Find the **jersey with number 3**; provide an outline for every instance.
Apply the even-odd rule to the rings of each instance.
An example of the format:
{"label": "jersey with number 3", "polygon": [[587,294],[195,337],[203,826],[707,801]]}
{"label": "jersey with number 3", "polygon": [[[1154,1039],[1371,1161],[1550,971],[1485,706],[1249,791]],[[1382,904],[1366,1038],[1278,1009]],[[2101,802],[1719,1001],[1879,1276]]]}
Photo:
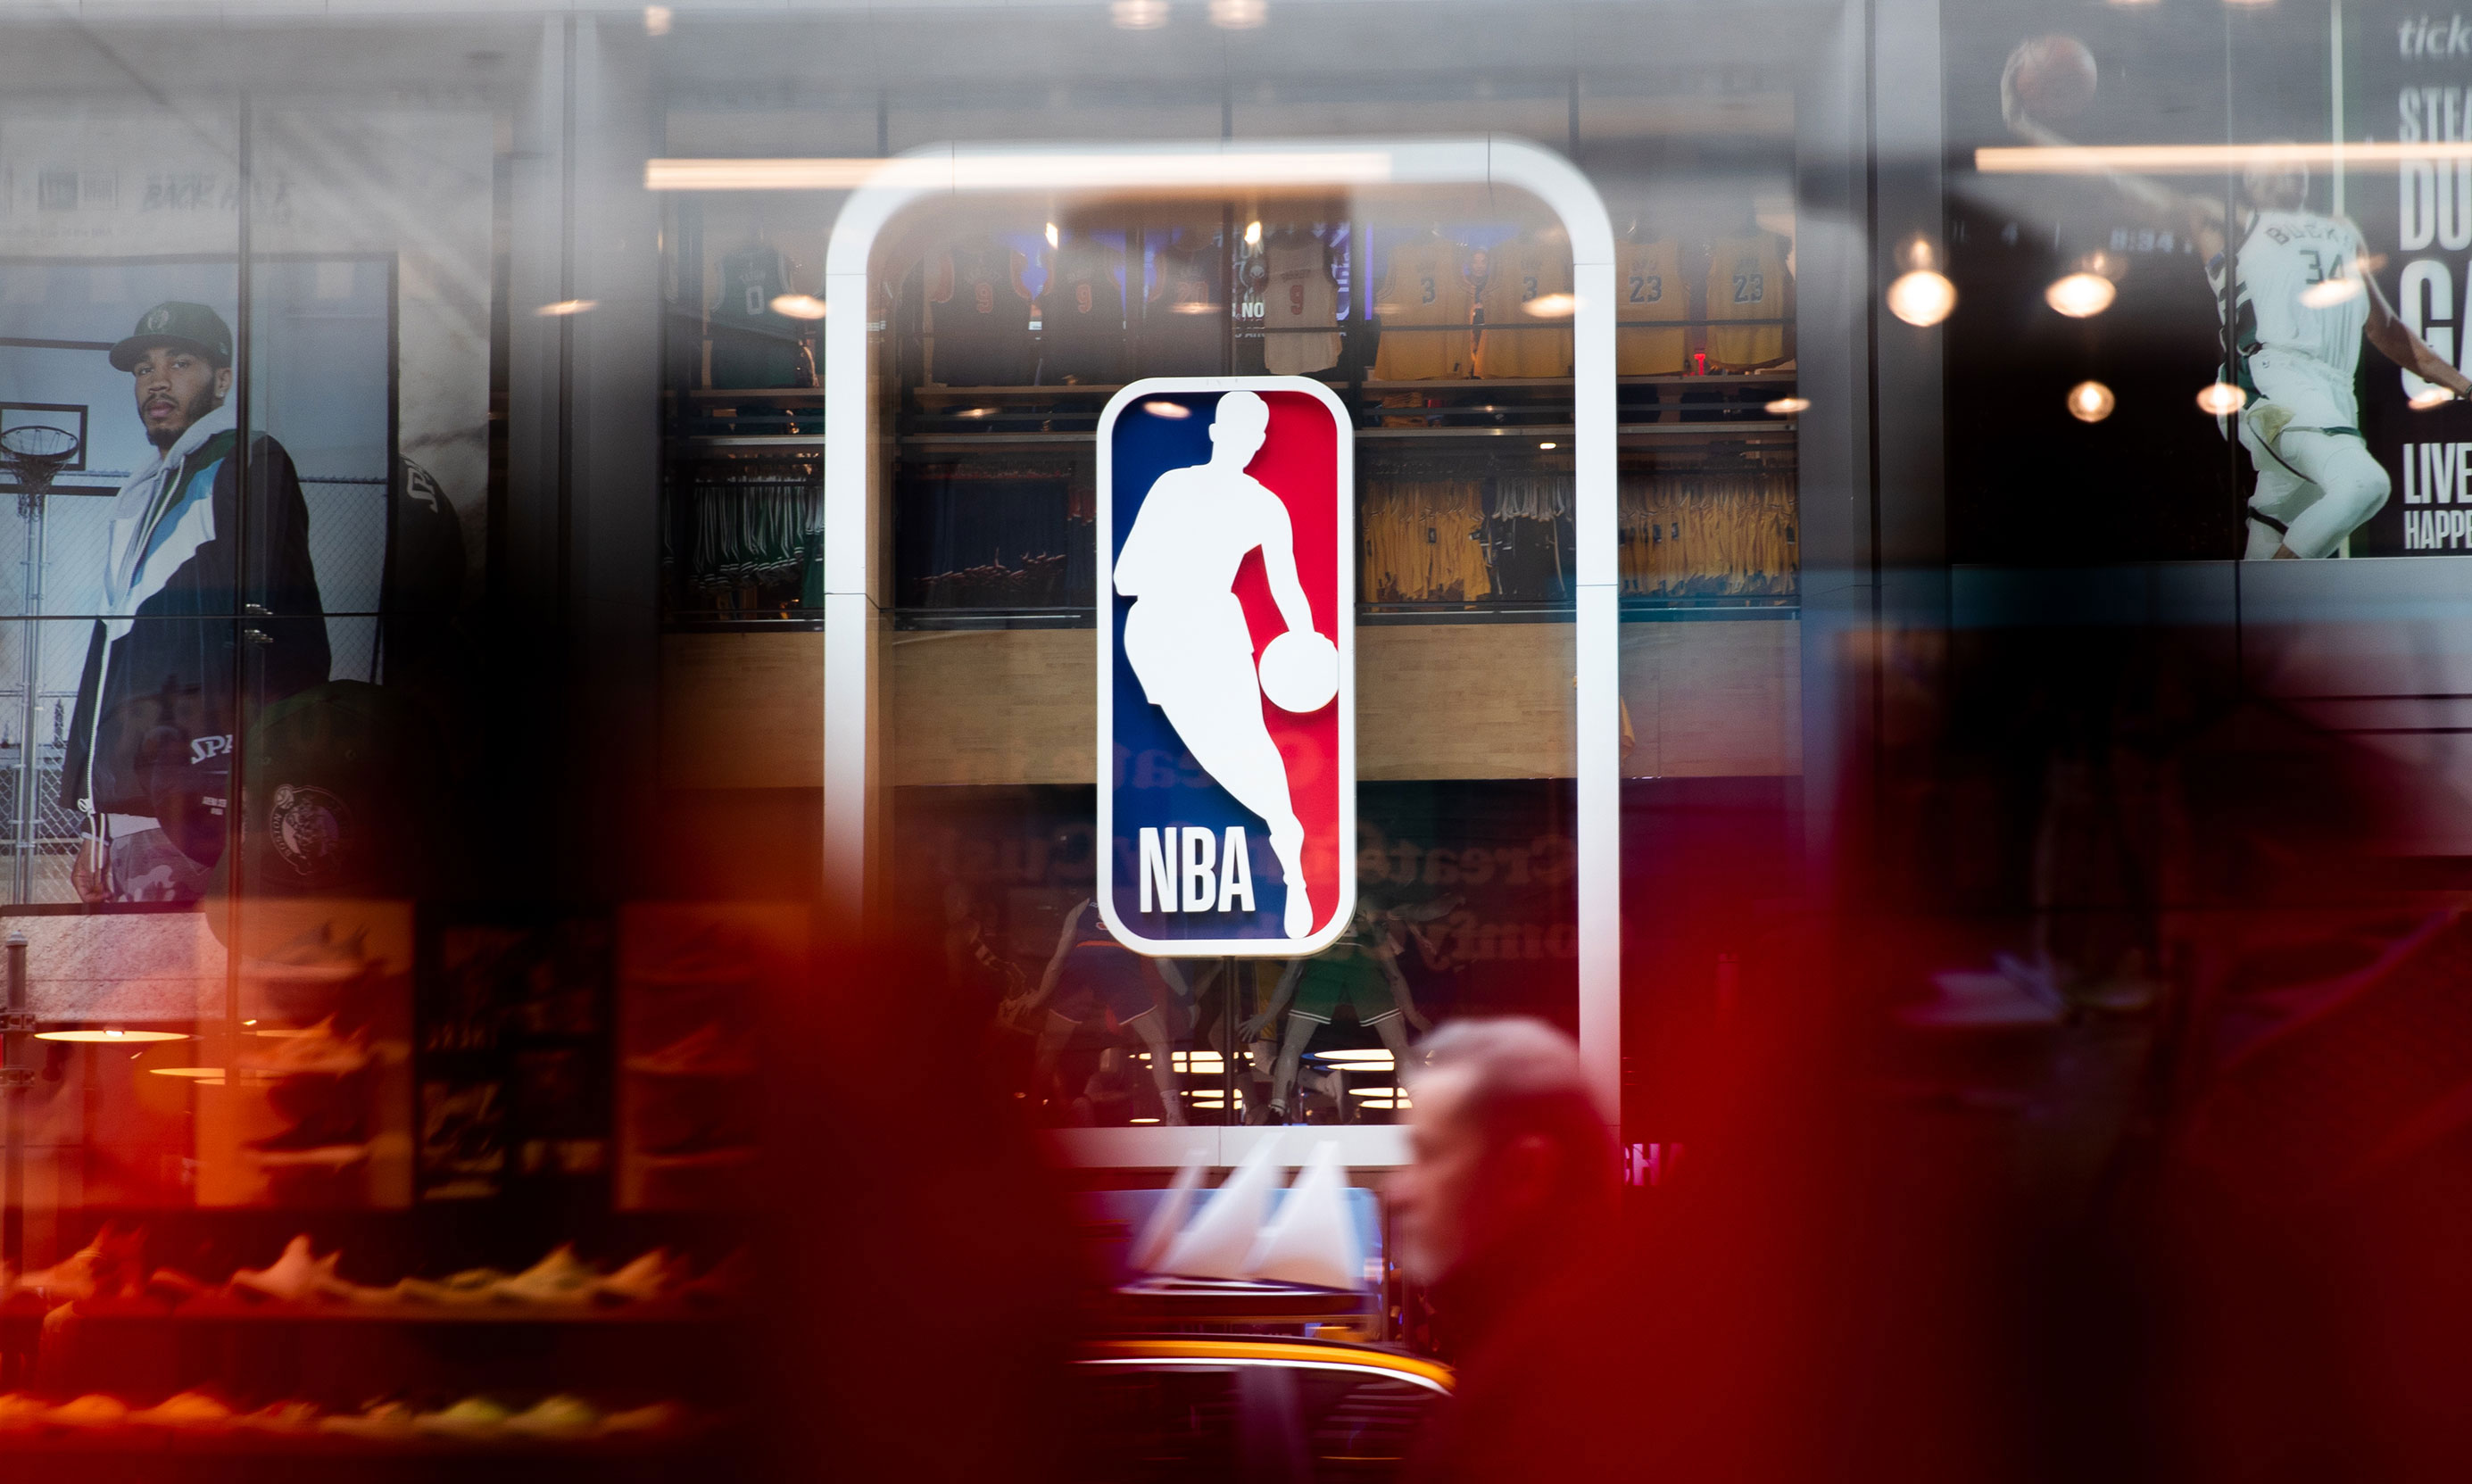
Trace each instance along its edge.
{"label": "jersey with number 3", "polygon": [[[1708,360],[1712,365],[1740,370],[1768,365],[1785,358],[1784,319],[1789,313],[1789,290],[1784,240],[1770,231],[1714,241],[1706,285],[1707,318],[1718,322],[1708,333]],[[1724,327],[1722,322],[1730,319],[1771,319],[1778,322],[1739,328]]]}
{"label": "jersey with number 3", "polygon": [[[2348,379],[2356,367],[2368,311],[2367,297],[2357,282],[2364,240],[2350,222],[2311,212],[2259,211],[2237,253],[2238,285],[2235,298],[2239,345],[2244,354],[2253,349],[2270,348],[2309,355]],[[2209,267],[2220,303],[2223,268],[2220,260]],[[2330,282],[2352,282],[2350,290],[2318,288]]]}
{"label": "jersey with number 3", "polygon": [[1617,245],[1616,308],[1618,323],[1618,375],[1671,375],[1686,370],[1688,356],[1688,331],[1682,327],[1648,329],[1634,326],[1690,318],[1690,294],[1682,276],[1680,244],[1671,239],[1643,242],[1627,240]]}
{"label": "jersey with number 3", "polygon": [[1463,269],[1462,245],[1430,235],[1399,246],[1390,255],[1387,273],[1376,294],[1376,309],[1383,325],[1374,372],[1375,380],[1427,380],[1463,377],[1469,368],[1472,293]]}
{"label": "jersey with number 3", "polygon": [[[1484,313],[1473,358],[1476,374],[1481,377],[1556,378],[1571,374],[1573,351],[1570,330],[1572,266],[1565,243],[1525,234],[1494,246],[1490,252],[1490,270],[1479,300]],[[1547,312],[1540,316],[1532,307],[1540,299],[1548,302]]]}

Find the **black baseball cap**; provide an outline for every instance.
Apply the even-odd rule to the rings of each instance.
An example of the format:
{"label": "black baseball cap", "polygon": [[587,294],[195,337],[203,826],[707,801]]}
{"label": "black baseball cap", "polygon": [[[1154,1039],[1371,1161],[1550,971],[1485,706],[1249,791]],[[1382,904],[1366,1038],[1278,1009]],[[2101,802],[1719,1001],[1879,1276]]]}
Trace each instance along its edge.
{"label": "black baseball cap", "polygon": [[205,305],[183,301],[164,301],[142,315],[131,336],[116,343],[109,352],[110,365],[124,372],[131,370],[141,353],[163,345],[192,349],[207,357],[217,368],[232,365],[232,334],[220,314]]}

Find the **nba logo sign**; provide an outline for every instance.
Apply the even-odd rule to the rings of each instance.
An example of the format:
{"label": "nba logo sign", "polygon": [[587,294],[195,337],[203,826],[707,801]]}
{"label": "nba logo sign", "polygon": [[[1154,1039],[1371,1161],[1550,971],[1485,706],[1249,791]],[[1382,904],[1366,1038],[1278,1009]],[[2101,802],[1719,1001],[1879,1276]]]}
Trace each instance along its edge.
{"label": "nba logo sign", "polygon": [[1351,917],[1355,895],[1352,440],[1347,413],[1327,387],[1303,377],[1151,379],[1129,385],[1107,403],[1098,429],[1098,904],[1111,932],[1130,948],[1158,956],[1302,956],[1328,945]]}

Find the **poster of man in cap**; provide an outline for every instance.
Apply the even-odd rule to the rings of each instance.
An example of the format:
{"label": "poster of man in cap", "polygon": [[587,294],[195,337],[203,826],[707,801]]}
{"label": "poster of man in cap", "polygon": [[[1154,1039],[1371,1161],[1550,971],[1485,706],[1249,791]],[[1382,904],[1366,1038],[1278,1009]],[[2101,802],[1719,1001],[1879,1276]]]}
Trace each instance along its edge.
{"label": "poster of man in cap", "polygon": [[170,299],[151,306],[107,354],[111,368],[127,375],[135,416],[154,456],[128,475],[111,503],[103,547],[100,597],[67,736],[59,791],[87,831],[72,877],[86,901],[184,901],[202,895],[226,842],[235,733],[257,709],[326,680],[331,657],[298,474],[282,443],[260,432],[243,445],[234,396],[234,342],[227,320],[209,305]]}

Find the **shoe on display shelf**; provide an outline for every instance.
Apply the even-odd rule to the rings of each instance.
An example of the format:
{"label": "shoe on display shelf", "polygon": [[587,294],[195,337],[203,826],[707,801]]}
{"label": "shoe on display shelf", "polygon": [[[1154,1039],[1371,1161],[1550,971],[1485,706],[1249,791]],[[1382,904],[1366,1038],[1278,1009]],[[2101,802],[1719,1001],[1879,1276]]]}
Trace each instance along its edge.
{"label": "shoe on display shelf", "polygon": [[21,1292],[51,1305],[119,1291],[136,1282],[145,1243],[144,1227],[125,1227],[107,1220],[87,1245],[49,1268],[30,1271],[18,1276],[13,1283],[0,1283],[0,1295]]}
{"label": "shoe on display shelf", "polygon": [[232,1408],[211,1394],[203,1391],[190,1391],[178,1394],[152,1407],[130,1412],[125,1421],[134,1426],[201,1431],[224,1430],[234,1425],[237,1415]]}
{"label": "shoe on display shelf", "polygon": [[250,1050],[238,1057],[238,1065],[245,1070],[281,1076],[309,1075],[345,1076],[365,1069],[373,1057],[366,1027],[346,1037],[334,1033],[335,1017],[330,1016],[295,1034],[274,1039],[264,1048]]}
{"label": "shoe on display shelf", "polygon": [[44,1425],[52,1409],[51,1404],[38,1398],[19,1393],[0,1394],[0,1432],[35,1429]]}
{"label": "shoe on display shelf", "polygon": [[420,1432],[437,1436],[469,1439],[487,1438],[502,1431],[512,1415],[509,1408],[489,1398],[475,1395],[440,1411],[421,1414],[414,1419],[413,1426]]}
{"label": "shoe on display shelf", "polygon": [[645,1302],[661,1297],[675,1286],[681,1276],[684,1264],[664,1249],[655,1249],[641,1255],[598,1282],[595,1295],[608,1303]]}
{"label": "shoe on display shelf", "polygon": [[124,1402],[110,1396],[97,1393],[85,1395],[49,1410],[45,1419],[51,1425],[81,1429],[100,1430],[119,1427],[127,1420],[130,1410]]}
{"label": "shoe on display shelf", "polygon": [[265,1269],[236,1271],[229,1282],[233,1290],[246,1295],[289,1302],[302,1302],[316,1295],[323,1285],[336,1282],[336,1267],[341,1256],[339,1251],[319,1259],[312,1256],[311,1238],[305,1234],[293,1237],[276,1261]]}
{"label": "shoe on display shelf", "polygon": [[339,1142],[319,1135],[319,1131],[298,1129],[250,1143],[248,1150],[257,1165],[268,1169],[325,1169],[339,1171],[368,1160],[375,1145],[369,1142]]}
{"label": "shoe on display shelf", "polygon": [[506,1431],[528,1437],[567,1440],[591,1436],[601,1428],[601,1412],[582,1399],[569,1395],[555,1395],[545,1399],[526,1410],[506,1419],[504,1425]]}
{"label": "shoe on display shelf", "polygon": [[214,1286],[182,1271],[167,1267],[158,1267],[149,1275],[141,1288],[146,1296],[174,1307],[199,1297],[210,1291]]}
{"label": "shoe on display shelf", "polygon": [[576,1258],[571,1244],[561,1244],[531,1268],[496,1284],[493,1295],[502,1302],[554,1306],[578,1306],[590,1303],[602,1285],[602,1275]]}
{"label": "shoe on display shelf", "polygon": [[605,1415],[601,1420],[599,1429],[603,1436],[649,1434],[673,1430],[684,1423],[686,1415],[684,1409],[675,1402],[664,1402]]}
{"label": "shoe on display shelf", "polygon": [[297,1399],[273,1403],[256,1411],[241,1415],[233,1419],[233,1426],[282,1434],[294,1434],[316,1430],[321,1421],[320,1409],[313,1403]]}
{"label": "shoe on display shelf", "polygon": [[412,1408],[401,1402],[386,1401],[369,1403],[358,1414],[323,1416],[317,1419],[316,1425],[319,1431],[374,1440],[409,1439],[416,1431],[416,1417]]}
{"label": "shoe on display shelf", "polygon": [[482,1268],[461,1271],[442,1280],[405,1278],[397,1286],[398,1292],[405,1301],[450,1307],[467,1307],[484,1306],[494,1302],[498,1286],[512,1276],[501,1270]]}

